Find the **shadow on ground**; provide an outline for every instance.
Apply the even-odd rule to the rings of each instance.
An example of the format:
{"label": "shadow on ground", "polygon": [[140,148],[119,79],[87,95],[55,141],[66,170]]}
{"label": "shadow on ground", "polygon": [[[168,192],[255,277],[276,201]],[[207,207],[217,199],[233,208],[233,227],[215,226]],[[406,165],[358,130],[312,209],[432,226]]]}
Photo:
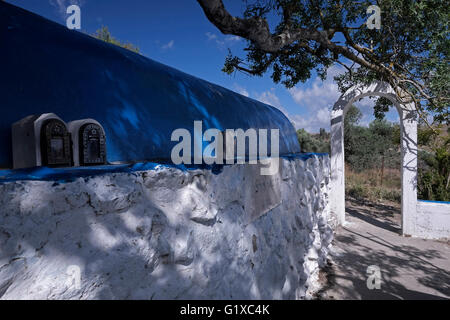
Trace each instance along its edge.
{"label": "shadow on ground", "polygon": [[[394,206],[352,201],[347,201],[346,216],[348,224],[338,228],[334,242],[335,252],[332,260],[325,271],[327,283],[318,295],[319,298],[328,299],[450,299],[450,247],[448,243],[410,238],[400,236],[400,210]],[[381,272],[381,284],[380,289],[369,290],[367,284],[368,275],[366,270],[370,266],[378,266]]]}

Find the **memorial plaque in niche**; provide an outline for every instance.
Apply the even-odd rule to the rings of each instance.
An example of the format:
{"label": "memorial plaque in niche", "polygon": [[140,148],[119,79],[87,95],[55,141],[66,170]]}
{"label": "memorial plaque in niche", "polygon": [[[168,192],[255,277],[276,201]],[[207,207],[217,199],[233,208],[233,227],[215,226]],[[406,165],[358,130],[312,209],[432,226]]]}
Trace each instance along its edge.
{"label": "memorial plaque in niche", "polygon": [[61,121],[57,119],[51,119],[44,122],[41,128],[41,151],[42,165],[51,167],[66,166],[71,166],[72,162],[70,139],[70,135],[65,124]]}
{"label": "memorial plaque in niche", "polygon": [[[251,222],[273,209],[277,207],[282,203],[281,190],[281,180],[279,174],[271,175],[260,175],[261,167],[266,165],[259,164],[255,165],[249,165],[245,171],[245,178],[242,187],[244,191],[245,209],[248,215],[248,222]],[[272,159],[269,161],[280,161],[277,159]]]}
{"label": "memorial plaque in niche", "polygon": [[99,165],[106,164],[106,154],[105,135],[102,128],[98,125],[94,123],[89,123],[82,126],[79,131],[79,147],[80,165],[84,166],[89,165]]}

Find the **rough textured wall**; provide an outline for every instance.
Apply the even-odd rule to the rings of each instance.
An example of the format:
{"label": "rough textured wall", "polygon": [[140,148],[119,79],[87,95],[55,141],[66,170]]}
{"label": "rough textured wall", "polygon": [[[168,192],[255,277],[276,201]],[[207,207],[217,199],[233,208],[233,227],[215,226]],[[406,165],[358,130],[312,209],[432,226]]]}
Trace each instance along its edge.
{"label": "rough textured wall", "polygon": [[[0,185],[0,299],[160,299],[164,298],[221,299],[285,299],[308,298],[317,285],[319,265],[325,262],[332,237],[329,219],[328,197],[329,161],[328,156],[313,156],[307,160],[293,159],[281,159],[279,174],[272,176],[259,176],[260,165],[241,165],[225,166],[219,175],[207,170],[185,170],[163,167],[147,171],[102,175],[61,184],[42,181],[11,182]],[[79,286],[72,273],[74,266],[82,271]]]}
{"label": "rough textured wall", "polygon": [[415,225],[413,236],[428,239],[443,239],[450,240],[450,203],[446,202],[422,201],[417,201],[417,211],[414,222],[414,227]]}

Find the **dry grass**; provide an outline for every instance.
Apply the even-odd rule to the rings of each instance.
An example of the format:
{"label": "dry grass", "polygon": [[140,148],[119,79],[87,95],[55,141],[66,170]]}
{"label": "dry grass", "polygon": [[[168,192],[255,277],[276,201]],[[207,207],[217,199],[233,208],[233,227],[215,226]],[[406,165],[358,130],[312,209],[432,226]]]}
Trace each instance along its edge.
{"label": "dry grass", "polygon": [[378,201],[387,200],[397,202],[401,202],[401,174],[399,169],[384,168],[383,178],[381,178],[381,170],[376,169],[372,169],[361,172],[355,172],[350,169],[348,165],[346,165],[345,174],[346,195],[358,199],[367,199],[373,201]]}

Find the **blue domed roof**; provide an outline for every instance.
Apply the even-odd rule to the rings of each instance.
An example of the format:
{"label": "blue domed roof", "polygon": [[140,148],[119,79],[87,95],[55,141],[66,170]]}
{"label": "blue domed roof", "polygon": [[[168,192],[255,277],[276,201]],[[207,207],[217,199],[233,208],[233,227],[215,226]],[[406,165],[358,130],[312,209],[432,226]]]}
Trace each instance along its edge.
{"label": "blue domed roof", "polygon": [[127,50],[98,40],[79,32],[69,30],[65,27],[22,9],[0,1],[0,102],[2,113],[0,120],[0,167],[12,167],[11,124],[30,114],[55,113],[66,122],[86,118],[94,118],[102,124],[107,136],[108,161],[133,161],[170,158],[171,149],[177,142],[170,141],[172,131],[178,128],[185,128],[193,132],[193,120],[203,120],[203,128],[234,129],[263,128],[280,130],[280,154],[298,153],[300,149],[294,127],[281,111],[273,107],[243,96],[227,89],[187,74]]}

